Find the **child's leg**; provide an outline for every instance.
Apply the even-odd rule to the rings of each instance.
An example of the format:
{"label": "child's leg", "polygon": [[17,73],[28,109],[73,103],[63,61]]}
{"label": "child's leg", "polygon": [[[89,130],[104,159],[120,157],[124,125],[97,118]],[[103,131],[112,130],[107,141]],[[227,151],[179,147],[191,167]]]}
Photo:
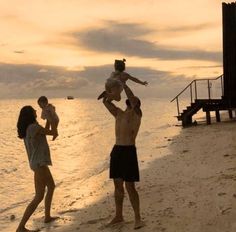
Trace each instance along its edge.
{"label": "child's leg", "polygon": [[107,91],[103,91],[97,98],[97,100],[99,100],[105,97],[107,93],[105,92]]}
{"label": "child's leg", "polygon": [[45,182],[43,177],[42,179],[42,173],[43,175],[41,168],[38,168],[34,173],[35,192],[35,197],[27,207],[22,218],[20,223],[16,231],[17,232],[24,232],[28,230],[25,227],[25,226],[31,215],[32,215],[39,204],[43,199],[44,197],[46,183]]}
{"label": "child's leg", "polygon": [[52,221],[58,218],[59,217],[51,217],[51,212],[50,214],[51,208],[52,199],[55,187],[55,184],[51,173],[49,168],[46,166],[44,166],[44,177],[47,188],[47,193],[45,199],[45,218],[44,222],[47,223]]}
{"label": "child's leg", "polygon": [[112,99],[116,101],[120,101],[121,99],[121,93],[123,89],[120,85],[118,85],[116,86],[111,89],[112,95]]}
{"label": "child's leg", "polygon": [[53,136],[53,140],[55,140],[58,136],[58,129],[57,131],[58,122],[54,121],[51,121],[51,128],[54,134]]}

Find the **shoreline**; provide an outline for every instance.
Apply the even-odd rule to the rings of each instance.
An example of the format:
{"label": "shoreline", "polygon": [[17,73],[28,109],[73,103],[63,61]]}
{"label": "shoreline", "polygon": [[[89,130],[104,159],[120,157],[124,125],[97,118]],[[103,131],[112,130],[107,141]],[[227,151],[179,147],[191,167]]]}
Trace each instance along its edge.
{"label": "shoreline", "polygon": [[[236,123],[232,121],[208,125],[203,125],[182,129],[179,134],[170,138],[166,138],[166,145],[155,147],[155,155],[157,158],[149,164],[146,168],[141,170],[141,182],[136,185],[140,196],[141,214],[146,226],[138,230],[145,232],[155,231],[182,232],[218,232],[227,231],[232,232],[236,231],[236,224],[235,220],[236,212],[236,174],[234,174],[236,170],[234,163],[236,159],[236,137],[234,141],[236,133]],[[125,222],[109,228],[104,227],[112,218],[114,213],[113,183],[108,178],[108,169],[97,175],[92,177],[75,190],[72,191],[78,191],[78,197],[74,199],[70,199],[70,192],[64,194],[63,202],[57,202],[62,200],[59,186],[55,193],[53,208],[52,213],[61,217],[58,221],[46,226],[42,224],[42,211],[37,211],[30,221],[29,228],[41,228],[41,231],[49,231],[64,232],[81,231],[85,232],[90,231],[120,231],[124,232],[129,231],[133,231],[133,213],[126,192],[124,202],[124,216]],[[147,158],[144,162],[148,163]]]}

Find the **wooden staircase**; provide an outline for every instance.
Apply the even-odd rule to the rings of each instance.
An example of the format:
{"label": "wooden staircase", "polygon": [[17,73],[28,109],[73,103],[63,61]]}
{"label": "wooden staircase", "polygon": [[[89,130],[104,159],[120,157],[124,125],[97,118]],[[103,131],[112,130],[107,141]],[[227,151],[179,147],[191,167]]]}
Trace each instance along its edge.
{"label": "wooden staircase", "polygon": [[[221,110],[228,110],[229,106],[227,102],[222,98],[223,94],[223,75],[213,79],[198,79],[194,80],[188,85],[174,98],[170,101],[173,102],[175,99],[177,104],[177,109],[178,115],[176,116],[179,121],[182,121],[182,126],[185,127],[192,125],[193,125],[192,117],[195,114],[201,109],[205,112],[206,112],[206,118],[207,124],[211,123],[210,113],[211,111],[215,111],[217,121],[220,121],[220,117],[219,112]],[[211,84],[213,81],[220,80],[221,93],[222,95],[218,97],[220,98],[214,99],[211,98]],[[187,91],[189,91],[190,97],[190,105],[188,106],[180,112],[180,105],[179,107],[180,95]],[[198,96],[199,88],[198,82],[201,82],[204,81],[207,83],[208,93],[208,98],[202,99],[201,100]]]}
{"label": "wooden staircase", "polygon": [[181,114],[177,116],[178,120],[181,121],[182,121],[182,126],[184,127],[189,126],[193,124],[192,119],[193,115],[196,114],[201,108],[205,113],[206,111],[206,120],[209,125],[210,123],[210,111],[215,111],[216,113],[216,117],[217,121],[220,121],[219,112],[221,110],[226,110],[226,105],[222,99],[198,99],[185,109],[183,110]]}

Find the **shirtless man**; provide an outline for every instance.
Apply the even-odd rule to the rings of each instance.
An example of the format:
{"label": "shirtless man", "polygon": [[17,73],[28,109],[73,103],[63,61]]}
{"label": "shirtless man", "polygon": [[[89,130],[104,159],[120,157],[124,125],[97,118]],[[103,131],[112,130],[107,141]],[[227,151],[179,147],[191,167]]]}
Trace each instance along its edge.
{"label": "shirtless man", "polygon": [[112,221],[108,224],[111,225],[118,223],[123,222],[123,210],[124,188],[124,183],[129,196],[130,201],[135,215],[135,220],[134,229],[138,229],[144,226],[144,224],[141,220],[140,211],[139,195],[135,187],[135,182],[139,180],[139,171],[136,151],[135,142],[136,137],[141,123],[142,113],[140,108],[141,104],[140,100],[134,95],[128,86],[124,83],[124,89],[126,94],[128,98],[126,101],[127,109],[124,111],[117,107],[109,100],[105,97],[103,98],[103,102],[105,106],[109,111],[115,118],[115,128],[116,142],[111,152],[110,159],[110,178],[112,178],[114,182],[115,192],[114,194],[115,198],[116,214]]}

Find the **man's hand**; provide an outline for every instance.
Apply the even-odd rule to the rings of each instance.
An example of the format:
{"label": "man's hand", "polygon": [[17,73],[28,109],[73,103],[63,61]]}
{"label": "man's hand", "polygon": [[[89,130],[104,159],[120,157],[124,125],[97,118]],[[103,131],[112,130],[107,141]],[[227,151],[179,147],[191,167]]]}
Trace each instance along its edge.
{"label": "man's hand", "polygon": [[125,84],[127,83],[124,83],[123,86],[124,89],[128,99],[130,100],[130,97],[131,99],[134,95],[130,88]]}

